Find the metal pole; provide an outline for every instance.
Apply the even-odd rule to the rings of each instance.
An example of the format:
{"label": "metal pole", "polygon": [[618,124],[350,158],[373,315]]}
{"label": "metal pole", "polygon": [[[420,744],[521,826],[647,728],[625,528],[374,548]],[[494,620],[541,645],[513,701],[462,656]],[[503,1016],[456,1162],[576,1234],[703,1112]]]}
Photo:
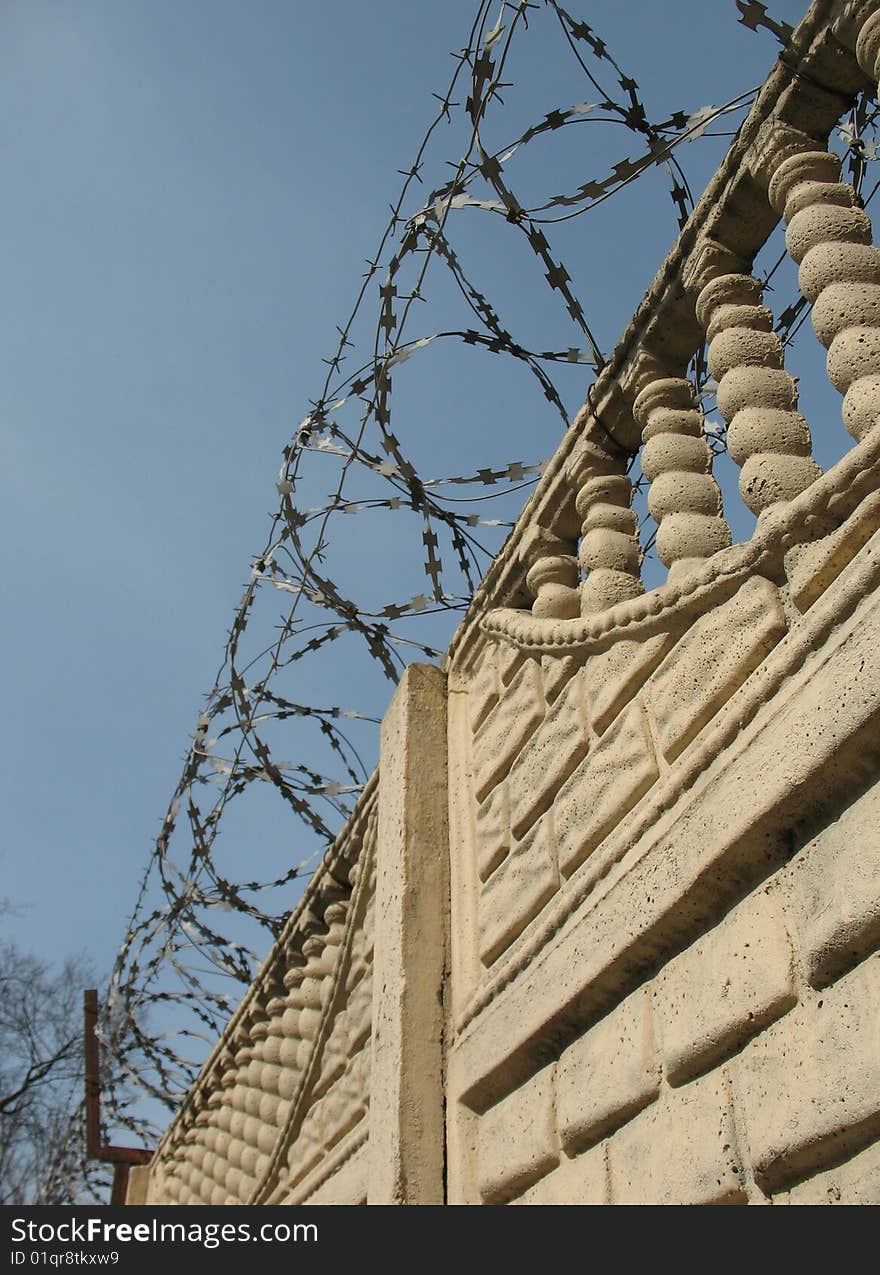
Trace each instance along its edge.
{"label": "metal pole", "polygon": [[149,1163],[153,1154],[149,1149],[117,1147],[105,1144],[102,1138],[100,1105],[101,1099],[99,1042],[97,1034],[98,996],[96,988],[84,991],[84,1045],[85,1067],[86,1133],[86,1153],[88,1159],[113,1163],[114,1169],[112,1190],[110,1204],[115,1205],[125,1205],[130,1164],[144,1165]]}
{"label": "metal pole", "polygon": [[114,1166],[113,1180],[110,1201],[110,1205],[125,1205],[129,1174],[129,1164],[124,1162],[116,1162]]}
{"label": "metal pole", "polygon": [[99,1044],[96,1029],[98,1013],[98,998],[96,989],[89,989],[84,992],[84,1038],[85,1060],[86,1136],[86,1148],[88,1159],[101,1159],[100,1098],[100,1067]]}

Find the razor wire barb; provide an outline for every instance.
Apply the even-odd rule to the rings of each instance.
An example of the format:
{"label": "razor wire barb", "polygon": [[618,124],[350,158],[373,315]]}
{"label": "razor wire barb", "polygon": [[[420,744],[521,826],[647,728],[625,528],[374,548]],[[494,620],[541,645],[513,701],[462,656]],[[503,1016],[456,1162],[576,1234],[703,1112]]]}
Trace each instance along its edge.
{"label": "razor wire barb", "polygon": [[[291,882],[309,875],[347,818],[375,760],[363,755],[363,724],[375,731],[376,716],[337,704],[308,702],[305,665],[294,688],[295,664],[355,640],[392,683],[411,657],[440,658],[439,643],[417,627],[427,617],[453,617],[463,610],[498,546],[486,541],[512,526],[510,519],[485,517],[484,502],[502,502],[533,485],[546,462],[516,460],[441,479],[420,476],[394,412],[392,384],[394,370],[427,350],[456,343],[520,364],[564,429],[569,419],[556,369],[574,363],[598,373],[606,359],[570,273],[551,243],[554,225],[581,217],[653,169],[665,170],[674,219],[682,227],[695,204],[678,152],[717,122],[737,124],[758,91],[751,89],[721,106],[685,107],[653,122],[637,81],[625,72],[594,28],[554,0],[479,0],[465,46],[455,54],[452,76],[412,161],[330,357],[317,395],[285,448],[277,485],[279,505],[231,623],[220,668],[209,692],[147,865],[113,973],[99,1028],[108,1069],[107,1118],[149,1139],[156,1133],[139,1109],[144,1093],[172,1110],[195,1079],[207,1043],[215,1039],[257,967],[255,948],[268,949],[289,914]],[[458,216],[461,212],[493,218],[536,266],[573,335],[567,348],[536,350],[516,338],[452,243]],[[484,145],[487,119],[502,107],[511,49],[538,19],[552,23],[594,99],[550,110],[501,146]],[[419,592],[375,605],[334,579],[332,528],[378,513],[394,515],[402,543],[417,543],[425,583]],[[243,879],[221,869],[216,849],[224,815],[253,786],[266,785],[296,818],[312,852],[270,879]],[[597,125],[624,130],[635,152],[569,191],[522,203],[515,190],[516,159],[552,134]],[[443,269],[465,309],[466,325],[425,329],[428,268]],[[425,170],[434,136],[459,121],[467,141],[447,178],[429,189]],[[294,721],[312,729],[326,764],[283,761],[271,732]],[[848,123],[853,175],[861,187],[866,162],[877,154],[872,131],[877,111],[862,102]],[[741,22],[786,44],[792,29],[771,19],[763,5],[737,0]],[[335,465],[331,494],[315,506],[300,508],[314,465]],[[699,395],[711,402],[712,387],[701,350],[691,366]],[[805,316],[798,300],[779,319],[787,341]],[[723,432],[707,428],[714,451],[724,449]],[[416,517],[420,539],[404,530],[404,515]]]}

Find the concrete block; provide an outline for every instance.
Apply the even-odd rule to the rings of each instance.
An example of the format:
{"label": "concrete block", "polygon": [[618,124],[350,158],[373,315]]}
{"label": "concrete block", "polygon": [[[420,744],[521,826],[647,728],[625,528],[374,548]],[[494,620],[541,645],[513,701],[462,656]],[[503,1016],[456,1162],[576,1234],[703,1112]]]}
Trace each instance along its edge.
{"label": "concrete block", "polygon": [[830,1170],[818,1174],[797,1185],[787,1192],[773,1198],[773,1204],[808,1205],[847,1205],[880,1205],[880,1142],[875,1142],[859,1154]]}
{"label": "concrete block", "polygon": [[865,499],[850,519],[841,527],[819,541],[794,546],[786,555],[785,564],[792,598],[799,610],[805,612],[822,595],[880,526],[880,493],[875,492]]}
{"label": "concrete block", "polygon": [[649,682],[647,697],[659,745],[664,755],[671,761],[683,750],[763,660],[784,634],[786,626],[778,591],[766,578],[754,577],[742,586],[734,598],[700,619],[668,656]]}
{"label": "concrete block", "polygon": [[498,667],[502,686],[506,687],[512,682],[526,659],[531,658],[522,650],[505,642],[498,645]]}
{"label": "concrete block", "polygon": [[570,680],[583,666],[583,661],[575,657],[560,656],[553,654],[544,654],[541,659],[541,666],[543,686],[545,697],[548,704],[553,702],[559,693]]}
{"label": "concrete block", "polygon": [[367,1203],[368,1175],[368,1147],[365,1143],[352,1155],[303,1202],[309,1205],[361,1205]]}
{"label": "concrete block", "polygon": [[880,784],[876,784],[829,826],[822,830],[795,858],[788,874],[792,913],[808,977],[814,986],[823,986],[862,959],[880,943]]}
{"label": "concrete block", "polygon": [[480,899],[480,952],[483,963],[488,966],[507,948],[559,889],[559,882],[550,819],[546,816],[532,830],[523,842],[514,846],[510,853],[483,886]]}
{"label": "concrete block", "polygon": [[501,686],[499,677],[497,647],[491,643],[484,650],[472,675],[468,692],[469,718],[472,731],[476,731],[499,699]]}
{"label": "concrete block", "polygon": [[491,789],[508,771],[513,761],[527,740],[543,719],[545,706],[538,662],[528,659],[485,720],[475,737],[474,746],[475,768],[475,792],[478,801],[482,801]]}
{"label": "concrete block", "polygon": [[547,1173],[560,1161],[554,1114],[554,1066],[538,1073],[489,1110],[479,1122],[479,1181],[481,1197],[485,1203],[501,1203],[518,1194]]}
{"label": "concrete block", "polygon": [[542,1178],[519,1197],[510,1202],[515,1205],[604,1205],[608,1203],[608,1178],[605,1146],[598,1146],[572,1159],[564,1154],[558,1167]]}
{"label": "concrete block", "polygon": [[663,1052],[667,1076],[676,1085],[707,1069],[792,1007],[797,999],[792,978],[792,952],[778,900],[762,893],[749,897],[700,940],[667,965],[657,979],[657,1000],[662,1023]]}
{"label": "concrete block", "polygon": [[483,802],[477,805],[476,818],[476,852],[478,876],[484,881],[507,854],[512,842],[510,826],[510,812],[507,782],[503,781],[492,790]]}
{"label": "concrete block", "polygon": [[147,1204],[150,1184],[150,1165],[134,1165],[130,1166],[126,1193],[125,1204],[129,1206]]}
{"label": "concrete block", "polygon": [[600,735],[638,691],[646,679],[671,647],[674,638],[668,634],[659,634],[643,640],[626,639],[615,643],[610,649],[591,658],[586,666],[587,695],[593,729]]}
{"label": "concrete block", "polygon": [[560,693],[543,720],[525,744],[512,766],[509,781],[510,788],[512,829],[515,837],[522,838],[536,819],[548,809],[560,787],[586,755],[589,745],[583,677],[576,674]]}
{"label": "concrete block", "polygon": [[736,1140],[730,1097],[724,1077],[716,1072],[678,1090],[667,1090],[660,1101],[648,1107],[609,1139],[608,1148],[611,1202],[615,1204],[733,1204],[746,1202],[742,1162]]}
{"label": "concrete block", "polygon": [[569,1153],[598,1139],[634,1115],[656,1097],[660,1087],[661,1069],[654,1038],[650,987],[637,991],[566,1049],[560,1057],[557,1076],[557,1102],[559,1131],[563,1147]]}
{"label": "concrete block", "polygon": [[658,778],[658,770],[644,712],[637,702],[626,711],[565,783],[554,803],[554,817],[560,868],[568,876],[622,819]]}
{"label": "concrete block", "polygon": [[734,1064],[746,1114],[749,1140],[756,1178],[765,1189],[774,1190],[876,1139],[880,1131],[880,958],[872,958],[812,1002],[805,1002],[750,1043]]}

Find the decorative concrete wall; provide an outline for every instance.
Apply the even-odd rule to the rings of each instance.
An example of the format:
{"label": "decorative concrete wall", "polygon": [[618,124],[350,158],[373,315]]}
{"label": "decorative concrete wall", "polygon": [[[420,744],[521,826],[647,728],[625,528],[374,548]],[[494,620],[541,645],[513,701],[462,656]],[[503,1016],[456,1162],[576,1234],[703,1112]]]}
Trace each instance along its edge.
{"label": "decorative concrete wall", "polygon": [[[880,0],[816,1],[796,34],[485,579],[439,669],[410,667],[383,724],[380,767],[146,1170],[133,1170],[129,1202],[610,1203],[880,1202],[880,676],[880,262],[868,217],[826,146],[829,132],[861,88],[877,82]],[[853,446],[823,475],[751,262],[781,216]],[[686,365],[704,339],[754,535],[732,545]],[[639,453],[668,582],[648,592],[643,585],[628,463]]]}
{"label": "decorative concrete wall", "polygon": [[516,644],[485,640],[471,672],[451,681],[449,730],[471,784],[452,789],[452,979],[454,1028],[449,1047],[450,1200],[466,1202],[727,1202],[880,1197],[880,1095],[880,866],[880,697],[875,654],[880,637],[880,504],[869,495],[841,529],[805,547],[776,548],[781,573],[723,570],[697,600],[686,593],[644,621],[641,638],[623,623],[585,652],[530,650],[527,621]]}
{"label": "decorative concrete wall", "polygon": [[331,851],[204,1068],[198,1083],[158,1148],[152,1165],[130,1182],[129,1201],[188,1204],[277,1203],[332,1200],[341,1188],[350,1202],[366,1199],[366,1147],[369,1129],[377,822],[377,785],[374,780],[365,793],[357,814]]}

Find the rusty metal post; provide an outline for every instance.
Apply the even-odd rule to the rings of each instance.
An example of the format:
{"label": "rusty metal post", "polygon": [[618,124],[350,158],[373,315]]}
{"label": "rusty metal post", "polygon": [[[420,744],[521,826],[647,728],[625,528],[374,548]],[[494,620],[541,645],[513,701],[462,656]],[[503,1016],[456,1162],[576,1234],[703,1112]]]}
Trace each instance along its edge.
{"label": "rusty metal post", "polygon": [[124,1205],[126,1201],[127,1190],[129,1175],[129,1164],[124,1162],[115,1162],[110,1202],[111,1205]]}
{"label": "rusty metal post", "polygon": [[103,1143],[100,1107],[101,1097],[99,1041],[97,1036],[98,996],[96,988],[84,991],[84,1044],[85,1066],[86,1140],[86,1158],[114,1164],[114,1172],[110,1204],[125,1205],[130,1165],[147,1165],[154,1154],[146,1148],[117,1147]]}
{"label": "rusty metal post", "polygon": [[84,992],[84,1040],[85,1062],[86,1138],[86,1148],[88,1159],[101,1159],[100,1098],[100,1067],[99,1044],[96,1030],[98,1013],[98,997],[96,989],[89,989]]}

